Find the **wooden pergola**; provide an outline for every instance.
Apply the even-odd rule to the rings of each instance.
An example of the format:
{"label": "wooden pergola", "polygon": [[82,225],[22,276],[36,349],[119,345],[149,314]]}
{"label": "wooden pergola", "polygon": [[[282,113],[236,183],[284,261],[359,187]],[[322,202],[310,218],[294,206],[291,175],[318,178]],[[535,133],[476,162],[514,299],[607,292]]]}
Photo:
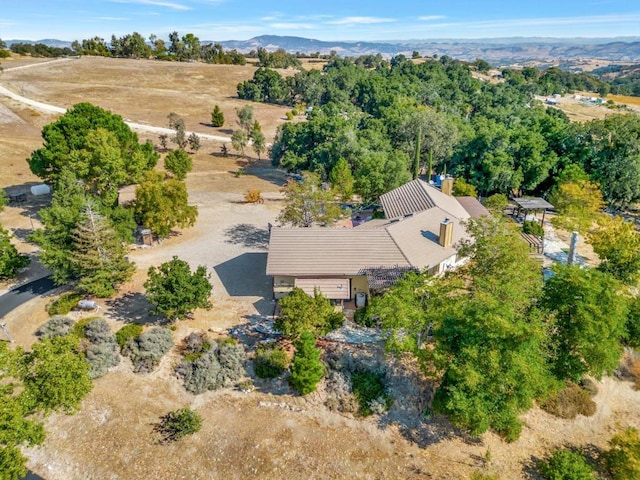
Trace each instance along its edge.
{"label": "wooden pergola", "polygon": [[529,212],[531,211],[535,212],[542,211],[542,219],[539,225],[543,225],[547,209],[554,209],[554,206],[542,198],[538,197],[531,197],[527,198],[521,197],[523,198],[514,198],[513,201],[517,204],[517,208],[514,206],[514,214],[518,215],[522,212],[524,212],[525,219]]}

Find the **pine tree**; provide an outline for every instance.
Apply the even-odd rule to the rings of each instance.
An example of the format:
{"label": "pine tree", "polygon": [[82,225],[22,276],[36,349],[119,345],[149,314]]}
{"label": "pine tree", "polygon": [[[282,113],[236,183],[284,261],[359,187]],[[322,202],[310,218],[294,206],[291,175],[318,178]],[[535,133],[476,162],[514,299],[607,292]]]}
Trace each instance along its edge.
{"label": "pine tree", "polygon": [[16,276],[19,270],[29,264],[30,260],[25,254],[19,254],[15,246],[11,242],[9,232],[0,226],[0,279],[7,278],[12,278]]}
{"label": "pine tree", "polygon": [[329,175],[329,180],[333,188],[340,196],[343,201],[349,201],[353,195],[354,185],[354,180],[349,163],[342,157],[336,162]]}
{"label": "pine tree", "polygon": [[216,104],[212,112],[211,117],[211,123],[213,127],[222,127],[224,124],[225,118],[224,120],[224,115],[222,111],[219,106],[219,105]]}
{"label": "pine tree", "polygon": [[315,347],[315,338],[312,333],[305,331],[295,343],[296,352],[292,361],[290,382],[291,386],[303,395],[306,395],[316,390],[317,385],[324,375],[324,367],[320,359],[321,355],[321,351]]}
{"label": "pine tree", "polygon": [[78,288],[99,297],[108,297],[114,294],[117,284],[127,281],[133,273],[134,265],[127,260],[125,248],[107,219],[98,213],[92,202],[87,202],[81,220],[71,234],[73,246],[71,258],[79,277]]}

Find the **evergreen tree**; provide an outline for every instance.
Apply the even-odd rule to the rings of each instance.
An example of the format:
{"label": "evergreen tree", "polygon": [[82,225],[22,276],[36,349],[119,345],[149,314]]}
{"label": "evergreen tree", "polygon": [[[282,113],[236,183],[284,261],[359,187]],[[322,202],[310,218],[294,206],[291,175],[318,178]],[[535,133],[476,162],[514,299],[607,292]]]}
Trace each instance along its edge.
{"label": "evergreen tree", "polygon": [[219,105],[216,104],[211,114],[211,123],[213,127],[220,127],[224,126],[224,114],[220,108]]}
{"label": "evergreen tree", "polygon": [[194,153],[198,151],[201,147],[200,141],[200,137],[194,132],[193,132],[188,136],[187,141],[189,145],[189,146]]}
{"label": "evergreen tree", "polygon": [[188,172],[192,171],[192,161],[190,156],[182,149],[177,149],[169,152],[164,160],[165,169],[170,172],[179,180],[184,180]]}
{"label": "evergreen tree", "polygon": [[315,337],[308,331],[304,331],[295,343],[296,351],[291,366],[290,385],[304,396],[316,390],[318,382],[323,378],[325,371],[324,367],[320,359],[321,355],[321,351],[315,347]]}
{"label": "evergreen tree", "polygon": [[97,212],[95,206],[89,201],[85,207],[82,218],[71,234],[72,240],[71,261],[74,265],[74,270],[79,279],[78,284],[78,289],[99,297],[108,297],[114,294],[117,285],[126,281],[131,277],[135,269],[133,264],[126,259],[126,250],[119,238],[107,219]]}

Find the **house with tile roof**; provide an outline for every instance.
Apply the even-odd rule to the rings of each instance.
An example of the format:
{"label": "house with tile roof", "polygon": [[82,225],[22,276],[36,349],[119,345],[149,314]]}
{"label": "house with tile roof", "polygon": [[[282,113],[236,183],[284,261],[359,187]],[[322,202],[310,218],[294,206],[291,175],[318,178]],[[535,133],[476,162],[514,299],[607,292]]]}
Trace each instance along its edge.
{"label": "house with tile roof", "polygon": [[329,299],[347,301],[355,298],[358,293],[368,295],[391,285],[407,271],[426,271],[435,276],[465,261],[457,256],[456,244],[468,236],[462,223],[469,218],[490,214],[474,197],[454,197],[446,194],[431,184],[418,179],[410,182],[381,196],[380,201],[386,218],[363,223],[354,228],[298,227],[272,227],[270,237],[266,273],[273,278],[274,298],[283,298],[296,286],[312,295],[315,288]]}

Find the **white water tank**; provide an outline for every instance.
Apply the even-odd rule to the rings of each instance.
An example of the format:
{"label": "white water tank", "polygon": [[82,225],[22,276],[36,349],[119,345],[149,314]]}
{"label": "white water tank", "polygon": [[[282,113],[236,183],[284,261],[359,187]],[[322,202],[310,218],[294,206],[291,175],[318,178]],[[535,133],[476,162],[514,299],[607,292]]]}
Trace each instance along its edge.
{"label": "white water tank", "polygon": [[51,190],[49,186],[45,184],[40,184],[38,185],[33,186],[30,188],[32,195],[37,196],[48,194],[52,191]]}

